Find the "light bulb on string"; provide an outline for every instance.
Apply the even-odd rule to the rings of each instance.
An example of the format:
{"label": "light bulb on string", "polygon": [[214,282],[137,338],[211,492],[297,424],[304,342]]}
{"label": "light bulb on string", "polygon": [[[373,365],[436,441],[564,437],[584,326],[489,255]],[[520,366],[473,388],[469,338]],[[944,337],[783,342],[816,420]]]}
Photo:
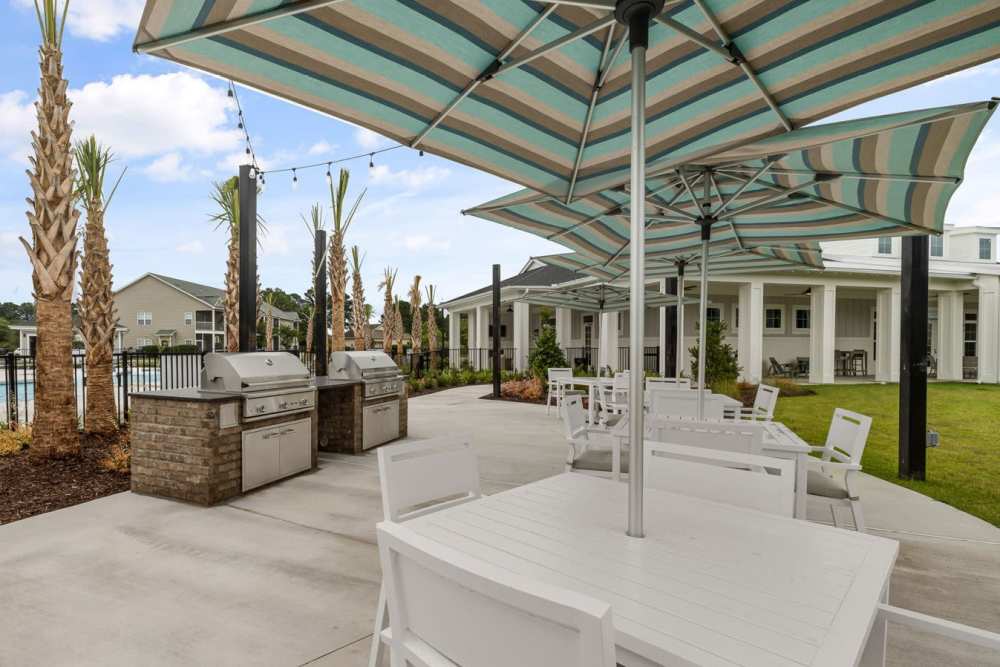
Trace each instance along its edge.
{"label": "light bulb on string", "polygon": [[294,168],[292,169],[293,177],[293,189],[297,190],[298,186],[298,182],[296,169]]}
{"label": "light bulb on string", "polygon": [[251,151],[249,146],[247,146],[245,150],[245,154],[248,156],[251,155]]}
{"label": "light bulb on string", "polygon": [[374,153],[373,153],[371,154],[370,155],[370,159],[369,168],[372,169],[374,168],[374,164],[373,159]]}
{"label": "light bulb on string", "polygon": [[233,98],[234,97],[234,93],[232,87],[230,86],[227,91],[227,95],[229,98]]}
{"label": "light bulb on string", "polygon": [[419,152],[419,156],[422,157],[424,156],[424,152],[423,149],[420,149]]}
{"label": "light bulb on string", "polygon": [[333,163],[328,162],[327,165],[326,176],[326,180],[328,184],[332,186],[333,181],[332,177],[331,168],[331,164]]}

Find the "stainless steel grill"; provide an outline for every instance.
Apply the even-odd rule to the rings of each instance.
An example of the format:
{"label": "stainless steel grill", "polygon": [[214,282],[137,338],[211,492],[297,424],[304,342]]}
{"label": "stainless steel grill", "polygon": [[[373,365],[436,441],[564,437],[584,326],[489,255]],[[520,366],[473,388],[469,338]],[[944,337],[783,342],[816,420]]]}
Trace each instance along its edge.
{"label": "stainless steel grill", "polygon": [[359,380],[363,383],[364,391],[362,434],[362,447],[366,449],[398,438],[400,434],[399,412],[403,386],[403,376],[398,367],[387,354],[377,351],[359,351],[355,352],[335,352],[330,356],[329,373],[331,378],[342,380]]}
{"label": "stainless steel grill", "polygon": [[287,352],[252,352],[248,353],[210,353],[205,355],[201,378],[201,391],[243,394],[243,420],[264,419],[284,414],[312,410],[316,404],[316,389],[310,386],[311,377],[307,369],[297,357]]}

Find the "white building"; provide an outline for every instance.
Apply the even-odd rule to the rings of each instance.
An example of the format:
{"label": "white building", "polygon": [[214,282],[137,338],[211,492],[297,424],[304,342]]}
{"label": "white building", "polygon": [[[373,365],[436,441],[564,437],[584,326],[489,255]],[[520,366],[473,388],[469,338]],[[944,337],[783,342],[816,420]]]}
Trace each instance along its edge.
{"label": "white building", "polygon": [[[808,381],[830,383],[842,374],[882,381],[898,381],[900,345],[900,238],[883,238],[824,243],[825,271],[795,270],[709,277],[709,317],[722,319],[729,325],[728,340],[738,352],[744,380],[756,381],[772,372],[772,360],[788,368],[797,368]],[[944,380],[971,380],[1000,383],[1000,268],[997,253],[998,227],[946,227],[943,237],[931,238],[929,351],[933,358],[931,373]],[[627,364],[629,337],[627,312],[599,314],[569,309],[547,310],[515,300],[527,289],[548,287],[581,278],[580,274],[532,261],[501,285],[501,333],[505,367],[523,369],[544,314],[553,318],[558,340],[571,363],[583,361],[617,369]],[[487,286],[441,304],[450,312],[450,341],[461,341],[461,348],[453,343],[453,362],[484,366],[488,360],[491,289]],[[645,368],[659,370],[671,355],[665,343],[667,330],[660,323],[675,316],[670,308],[648,309],[643,342],[647,351]],[[690,304],[685,312],[684,349],[695,346],[698,307]],[[697,275],[687,275],[686,297],[698,296]],[[684,372],[690,375],[689,358],[684,360]]]}

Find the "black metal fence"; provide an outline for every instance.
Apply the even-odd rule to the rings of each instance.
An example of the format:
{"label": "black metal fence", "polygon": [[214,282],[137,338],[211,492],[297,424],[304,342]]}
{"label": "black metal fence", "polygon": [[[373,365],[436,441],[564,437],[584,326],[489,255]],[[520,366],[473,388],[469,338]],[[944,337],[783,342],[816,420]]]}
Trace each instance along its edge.
{"label": "black metal fence", "polygon": [[[660,373],[659,346],[644,346],[643,363],[643,368],[644,372]],[[618,350],[618,368],[621,370],[628,370],[630,366],[629,346],[620,346]]]}
{"label": "black metal fence", "polygon": [[597,366],[599,358],[599,350],[595,347],[569,347],[564,350],[567,361],[571,367],[595,370]]}

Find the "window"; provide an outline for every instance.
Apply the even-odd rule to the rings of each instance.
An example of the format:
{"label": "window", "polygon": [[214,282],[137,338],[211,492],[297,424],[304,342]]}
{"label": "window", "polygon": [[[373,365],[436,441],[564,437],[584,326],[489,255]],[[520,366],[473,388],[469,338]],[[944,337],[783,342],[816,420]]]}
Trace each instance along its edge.
{"label": "window", "polygon": [[137,347],[141,348],[143,347],[147,347],[152,345],[152,340],[149,338],[139,337],[141,338],[137,338]]}
{"label": "window", "polygon": [[943,257],[943,236],[930,236],[930,255],[933,257]]}
{"label": "window", "polygon": [[197,330],[209,331],[213,331],[213,319],[214,321],[213,311],[207,310],[200,310],[195,313],[195,324]]}
{"label": "window", "polygon": [[765,310],[765,330],[772,332],[782,332],[784,328],[783,323],[783,308],[779,307],[767,307]]}
{"label": "window", "polygon": [[979,238],[979,259],[984,260],[988,260],[992,259],[992,238]]}
{"label": "window", "polygon": [[975,357],[977,344],[977,312],[965,312],[964,319],[963,353],[965,357]]}
{"label": "window", "polygon": [[224,331],[225,327],[224,320],[224,311],[220,309],[214,311],[215,327],[215,331]]}
{"label": "window", "polygon": [[892,241],[891,237],[880,237],[878,240],[878,254],[891,254],[892,250]]}
{"label": "window", "polygon": [[152,313],[148,311],[138,311],[137,314],[137,326],[152,326]]}
{"label": "window", "polygon": [[811,324],[811,313],[809,308],[801,307],[796,307],[794,311],[794,318],[793,322],[794,330],[798,332],[810,330]]}
{"label": "window", "polygon": [[185,312],[184,315],[184,324],[190,326],[193,322],[193,312]]}
{"label": "window", "polygon": [[706,310],[706,318],[708,322],[717,322],[721,321],[721,312],[720,308],[716,307],[708,307]]}

